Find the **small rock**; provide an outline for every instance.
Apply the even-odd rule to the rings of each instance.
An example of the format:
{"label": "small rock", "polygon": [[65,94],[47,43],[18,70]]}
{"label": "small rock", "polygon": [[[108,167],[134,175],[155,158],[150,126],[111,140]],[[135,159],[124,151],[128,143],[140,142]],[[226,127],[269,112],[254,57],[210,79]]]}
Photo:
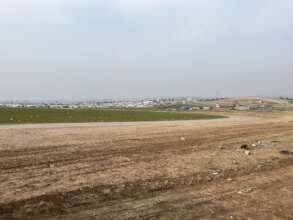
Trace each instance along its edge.
{"label": "small rock", "polygon": [[49,166],[50,168],[54,168],[56,166],[54,164],[50,164]]}
{"label": "small rock", "polygon": [[254,190],[251,188],[247,188],[243,189],[239,191],[238,190],[238,194],[250,193]]}
{"label": "small rock", "polygon": [[206,179],[206,181],[212,181],[214,179],[210,176],[207,176]]}
{"label": "small rock", "polygon": [[223,146],[219,146],[217,147],[221,150],[225,148]]}
{"label": "small rock", "polygon": [[103,189],[102,192],[104,195],[110,194],[111,193],[111,189]]}
{"label": "small rock", "polygon": [[244,144],[239,147],[242,149],[248,149],[249,148],[247,144]]}
{"label": "small rock", "polygon": [[250,145],[253,147],[254,147],[258,146],[255,144]]}
{"label": "small rock", "polygon": [[233,179],[231,178],[226,179],[229,181],[233,181]]}
{"label": "small rock", "polygon": [[42,202],[39,202],[38,206],[41,207],[48,207],[50,205],[46,202],[44,201],[40,201]]}
{"label": "small rock", "polygon": [[37,206],[36,208],[35,206],[35,210],[38,212],[36,213],[49,213],[51,208],[52,208],[52,204],[44,201],[41,201]]}
{"label": "small rock", "polygon": [[250,154],[251,156],[251,152],[247,150],[245,150],[244,153],[249,156]]}
{"label": "small rock", "polygon": [[194,177],[193,177],[189,180],[188,185],[192,185],[193,181],[194,181]]}
{"label": "small rock", "polygon": [[218,175],[220,173],[216,172],[211,173],[214,175]]}
{"label": "small rock", "polygon": [[131,161],[130,158],[126,157],[124,159],[125,162],[130,162]]}
{"label": "small rock", "polygon": [[118,188],[113,191],[116,193],[121,193],[123,190],[124,189]]}
{"label": "small rock", "polygon": [[26,205],[23,209],[23,212],[27,214],[29,214],[33,213],[33,209],[29,206]]}
{"label": "small rock", "polygon": [[273,143],[269,140],[265,140],[261,142],[263,143],[261,144],[267,145],[271,145]]}
{"label": "small rock", "polygon": [[180,139],[181,141],[185,141],[187,139],[185,137],[181,137]]}
{"label": "small rock", "polygon": [[283,150],[279,152],[284,155],[293,156],[293,151]]}

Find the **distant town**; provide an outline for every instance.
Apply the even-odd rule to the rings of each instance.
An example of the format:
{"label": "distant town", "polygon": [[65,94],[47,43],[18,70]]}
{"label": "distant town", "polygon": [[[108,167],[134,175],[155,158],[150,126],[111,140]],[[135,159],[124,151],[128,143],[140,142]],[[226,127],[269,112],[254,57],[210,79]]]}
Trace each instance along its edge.
{"label": "distant town", "polygon": [[179,110],[186,111],[201,111],[224,110],[238,110],[242,111],[251,110],[293,110],[293,98],[289,97],[267,98],[258,97],[228,98],[207,98],[185,97],[178,98],[150,98],[146,99],[112,100],[101,100],[79,101],[44,101],[40,102],[18,101],[12,101],[0,102],[0,108],[39,108],[62,109],[67,109],[90,108],[94,109],[105,108],[132,108],[137,109],[154,108],[171,111],[175,111]]}

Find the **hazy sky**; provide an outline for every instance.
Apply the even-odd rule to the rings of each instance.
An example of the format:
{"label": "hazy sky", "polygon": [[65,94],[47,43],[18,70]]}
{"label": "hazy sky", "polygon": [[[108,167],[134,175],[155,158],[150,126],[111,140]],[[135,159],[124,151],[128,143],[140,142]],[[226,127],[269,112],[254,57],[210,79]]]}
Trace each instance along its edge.
{"label": "hazy sky", "polygon": [[293,95],[293,0],[134,0],[0,0],[0,100],[22,99],[31,100],[54,99],[87,99],[166,96],[232,96],[264,96]]}

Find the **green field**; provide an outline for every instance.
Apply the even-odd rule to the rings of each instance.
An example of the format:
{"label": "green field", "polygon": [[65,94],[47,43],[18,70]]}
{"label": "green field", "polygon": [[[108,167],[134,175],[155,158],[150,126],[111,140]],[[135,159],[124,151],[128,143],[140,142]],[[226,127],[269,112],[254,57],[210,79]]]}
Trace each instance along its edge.
{"label": "green field", "polygon": [[47,123],[88,122],[122,122],[145,121],[159,121],[182,120],[191,120],[208,119],[212,119],[223,118],[223,116],[210,115],[206,114],[193,113],[175,112],[159,112],[144,110],[140,111],[128,110],[111,110],[105,109],[101,110],[93,109],[56,109],[34,108],[31,109],[27,108],[0,108],[0,124],[9,124],[32,123]]}

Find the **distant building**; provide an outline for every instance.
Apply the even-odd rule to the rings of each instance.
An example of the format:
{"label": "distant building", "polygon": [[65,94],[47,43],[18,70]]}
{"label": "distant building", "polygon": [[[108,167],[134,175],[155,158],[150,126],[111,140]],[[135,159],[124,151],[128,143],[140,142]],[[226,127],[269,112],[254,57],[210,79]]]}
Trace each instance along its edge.
{"label": "distant building", "polygon": [[193,110],[200,110],[202,109],[198,106],[193,106]]}
{"label": "distant building", "polygon": [[244,110],[248,110],[251,108],[248,106],[238,105],[234,107],[235,110],[246,111]]}
{"label": "distant building", "polygon": [[142,101],[142,104],[146,106],[149,106],[154,104],[155,103],[151,100],[146,100]]}
{"label": "distant building", "polygon": [[236,105],[234,104],[220,104],[220,107],[221,109],[232,110],[234,109]]}
{"label": "distant building", "polygon": [[273,105],[269,104],[251,104],[253,105],[249,105],[249,109],[252,110],[268,110],[273,108]]}
{"label": "distant building", "polygon": [[194,108],[190,105],[182,105],[180,108],[180,110],[188,111],[192,111],[193,109]]}
{"label": "distant building", "polygon": [[202,109],[203,110],[207,111],[212,110],[212,106],[203,106]]}

